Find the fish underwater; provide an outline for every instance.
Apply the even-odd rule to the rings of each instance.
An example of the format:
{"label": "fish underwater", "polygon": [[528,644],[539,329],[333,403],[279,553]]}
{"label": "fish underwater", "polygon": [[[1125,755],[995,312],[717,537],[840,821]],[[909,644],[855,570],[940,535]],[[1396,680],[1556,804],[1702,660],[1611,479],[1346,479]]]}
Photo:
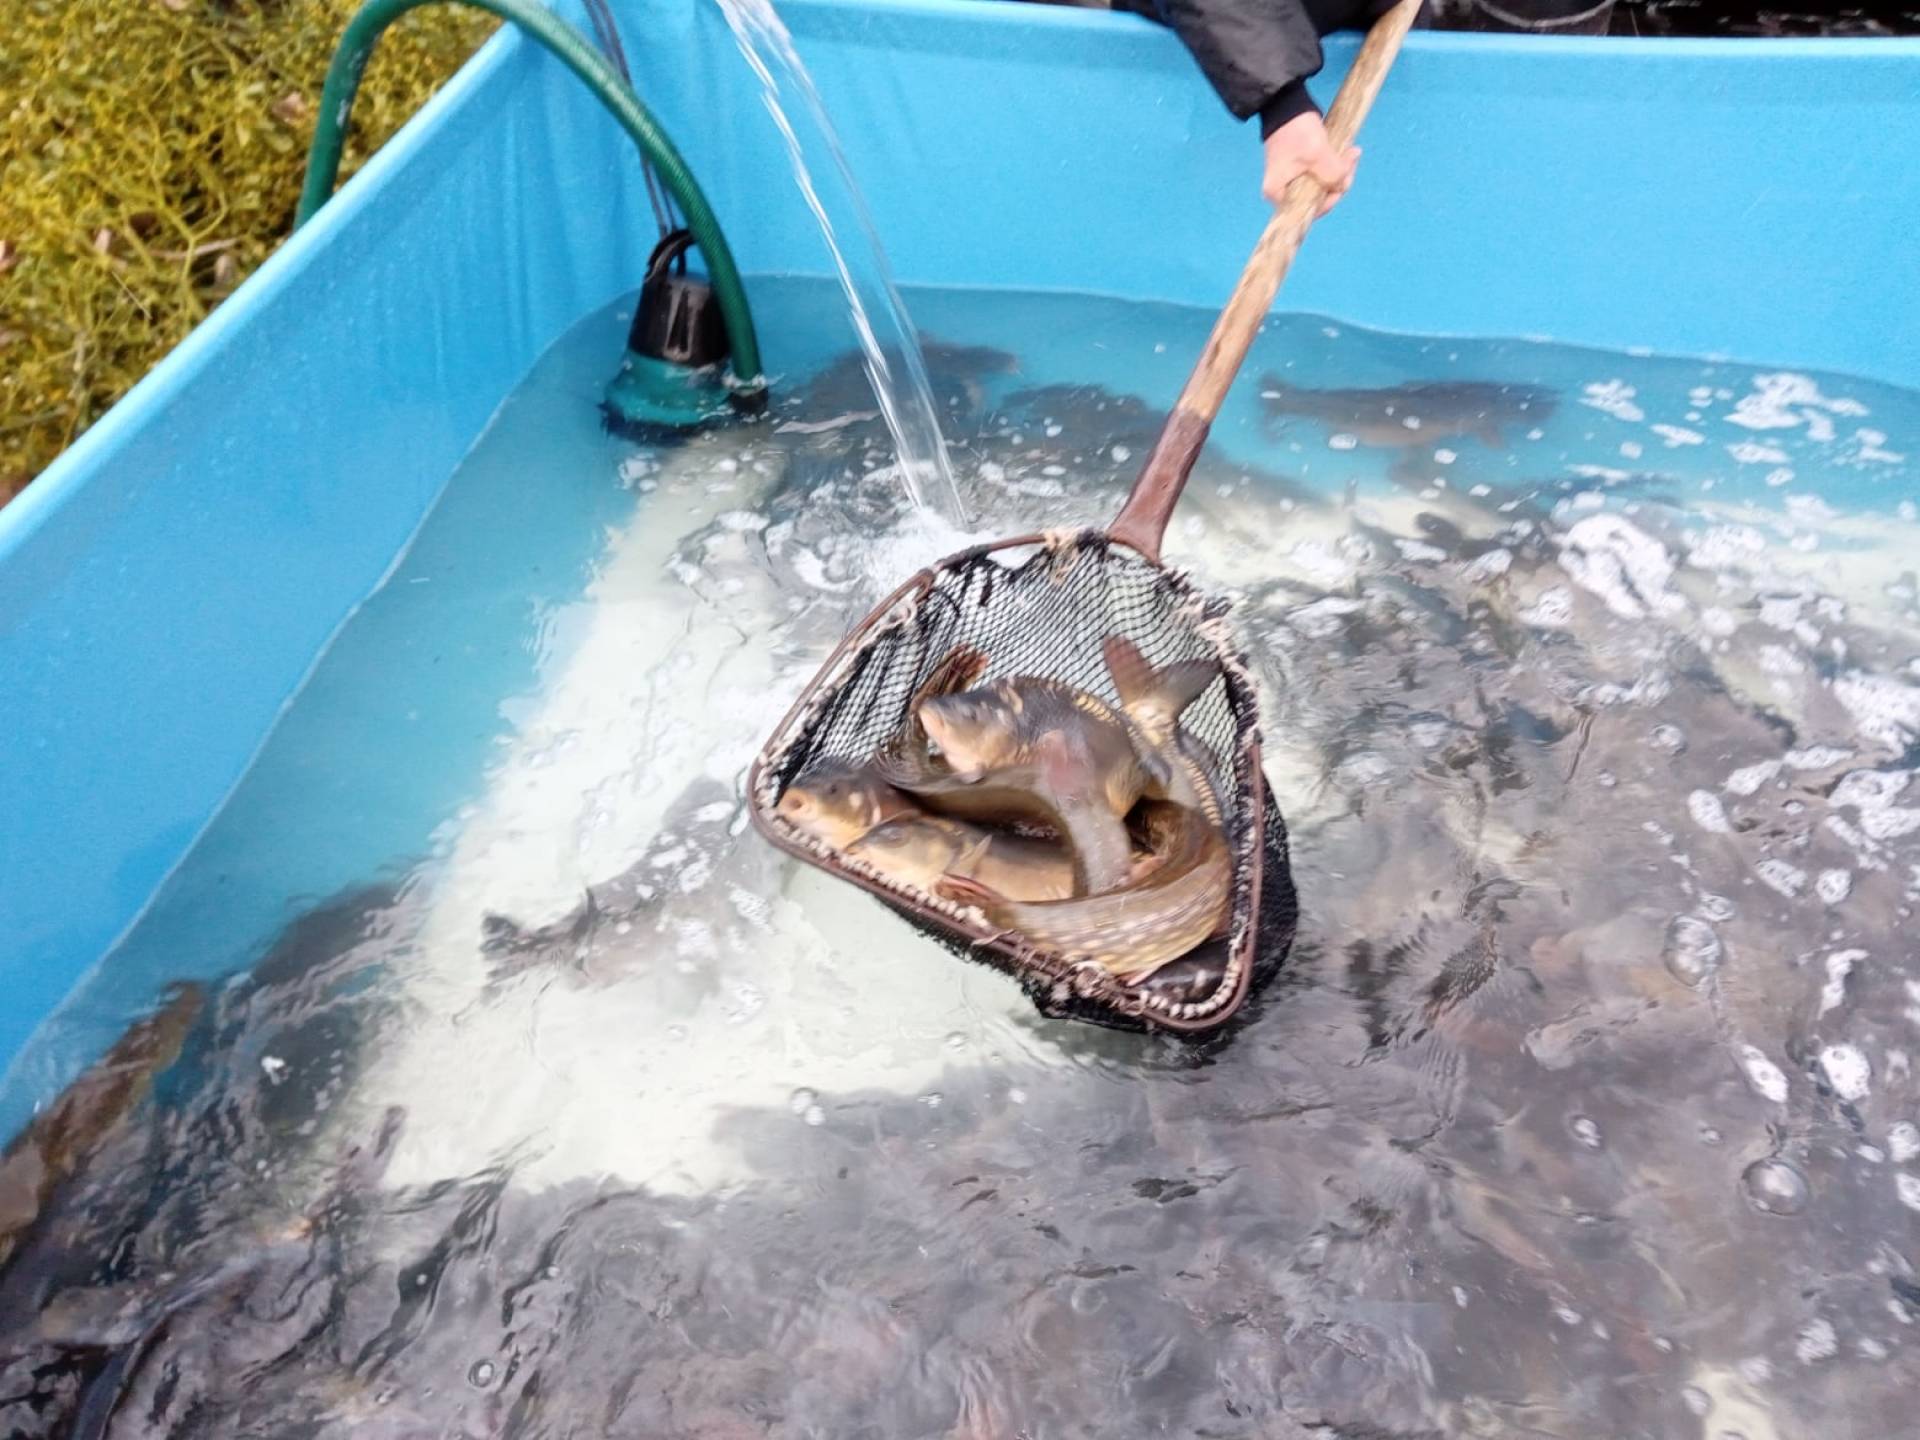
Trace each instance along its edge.
{"label": "fish underwater", "polygon": [[1270,420],[1307,419],[1355,437],[1361,444],[1374,448],[1401,449],[1428,445],[1439,439],[1471,437],[1494,449],[1504,445],[1506,429],[1542,421],[1552,414],[1557,400],[1553,392],[1536,386],[1480,381],[1423,382],[1376,389],[1295,387],[1270,375],[1264,378],[1259,394]]}
{"label": "fish underwater", "polygon": [[148,1092],[155,1076],[173,1064],[202,1006],[205,994],[198,985],[180,984],[160,1009],[132,1025],[103,1058],[85,1071],[9,1145],[0,1161],[0,1266],[9,1258],[22,1235],[37,1221],[56,1188],[82,1168]]}

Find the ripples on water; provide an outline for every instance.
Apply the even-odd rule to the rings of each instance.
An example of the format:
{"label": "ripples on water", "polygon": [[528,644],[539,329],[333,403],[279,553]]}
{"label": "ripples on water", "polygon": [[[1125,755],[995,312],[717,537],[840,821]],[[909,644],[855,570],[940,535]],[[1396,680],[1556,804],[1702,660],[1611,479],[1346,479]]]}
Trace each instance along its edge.
{"label": "ripples on water", "polygon": [[[1203,458],[1171,550],[1240,601],[1239,622],[1266,686],[1271,777],[1293,828],[1304,921],[1290,967],[1232,1033],[1194,1046],[1039,1021],[1004,978],[957,962],[851,890],[780,860],[743,825],[740,777],[758,739],[843,630],[918,558],[947,544],[906,515],[851,358],[788,390],[776,420],[656,454],[604,445],[584,483],[613,517],[577,595],[516,621],[542,653],[537,684],[499,704],[492,756],[412,867],[306,907],[248,971],[214,987],[180,1058],[0,1270],[0,1434],[950,1437],[1900,1434],[1915,1394],[1920,1244],[1920,972],[1909,936],[1920,875],[1920,637],[1913,496],[1920,396],[1842,378],[1520,345],[1400,340],[1291,317],[1264,336],[1241,399],[1324,411],[1266,431],[1246,413]],[[1105,516],[1153,439],[1154,416],[1124,388],[1051,384],[992,351],[935,347],[932,368],[971,501],[1007,531]],[[362,674],[356,697],[459,678],[394,668],[434,620],[435,545],[482,482],[458,478],[412,554],[316,674]],[[1194,352],[1205,315],[1028,296],[1030,325],[1146,371]],[[141,944],[185,968],[221,925],[182,900]],[[508,408],[472,464],[570,413]],[[1428,384],[1410,395],[1304,401],[1262,371],[1308,386]],[[387,771],[362,748],[327,803],[362,804]],[[318,762],[282,733],[251,784]],[[915,304],[957,333],[985,299],[929,296]]]}

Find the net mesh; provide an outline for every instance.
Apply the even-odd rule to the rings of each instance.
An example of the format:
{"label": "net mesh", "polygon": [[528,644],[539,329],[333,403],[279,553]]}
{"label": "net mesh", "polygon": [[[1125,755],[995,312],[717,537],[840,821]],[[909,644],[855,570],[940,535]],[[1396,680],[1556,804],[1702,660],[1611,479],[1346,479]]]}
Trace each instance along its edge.
{"label": "net mesh", "polygon": [[[965,552],[922,574],[870,616],[827,665],[765,748],[755,772],[753,802],[760,827],[791,852],[863,884],[928,933],[1018,976],[1043,1011],[1114,1024],[1203,1029],[1222,1022],[1285,957],[1296,917],[1283,822],[1259,771],[1257,696],[1224,622],[1226,603],[1198,592],[1188,581],[1089,531],[1022,540]],[[1232,924],[1227,935],[1133,987],[1096,966],[1070,962],[984,928],[971,911],[889,886],[780,820],[773,809],[788,786],[824,762],[866,763],[906,726],[913,698],[944,658],[963,646],[987,657],[978,685],[1005,676],[1048,676],[1119,704],[1101,649],[1110,634],[1125,637],[1156,667],[1191,659],[1216,659],[1224,673],[1181,717],[1190,748],[1212,771],[1232,860]]]}

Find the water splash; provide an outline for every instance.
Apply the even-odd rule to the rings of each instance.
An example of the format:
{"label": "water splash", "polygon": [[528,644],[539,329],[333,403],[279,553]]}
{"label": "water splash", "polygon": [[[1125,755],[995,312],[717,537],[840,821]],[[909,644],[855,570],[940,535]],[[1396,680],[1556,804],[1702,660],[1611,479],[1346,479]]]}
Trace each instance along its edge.
{"label": "water splash", "polygon": [[[877,402],[894,443],[902,482],[916,507],[930,508],[955,526],[968,523],[940,427],[917,333],[893,282],[878,234],[822,100],[770,0],[719,0],[719,6],[743,56],[761,82],[764,104],[786,143],[797,184],[818,223],[834,264]],[[816,168],[808,163],[809,153],[831,161]]]}

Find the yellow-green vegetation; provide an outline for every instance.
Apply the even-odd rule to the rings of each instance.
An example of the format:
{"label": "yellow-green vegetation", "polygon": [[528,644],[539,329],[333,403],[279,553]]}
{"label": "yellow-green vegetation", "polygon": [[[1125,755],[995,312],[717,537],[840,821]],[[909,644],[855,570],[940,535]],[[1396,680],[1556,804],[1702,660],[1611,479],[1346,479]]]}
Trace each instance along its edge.
{"label": "yellow-green vegetation", "polygon": [[[0,504],[22,487],[187,333],[275,248],[291,229],[314,111],[333,46],[361,0],[10,0],[0,7]],[[379,147],[472,52],[497,23],[479,11],[449,4],[416,10],[391,29],[377,51],[356,104],[342,179]]]}

